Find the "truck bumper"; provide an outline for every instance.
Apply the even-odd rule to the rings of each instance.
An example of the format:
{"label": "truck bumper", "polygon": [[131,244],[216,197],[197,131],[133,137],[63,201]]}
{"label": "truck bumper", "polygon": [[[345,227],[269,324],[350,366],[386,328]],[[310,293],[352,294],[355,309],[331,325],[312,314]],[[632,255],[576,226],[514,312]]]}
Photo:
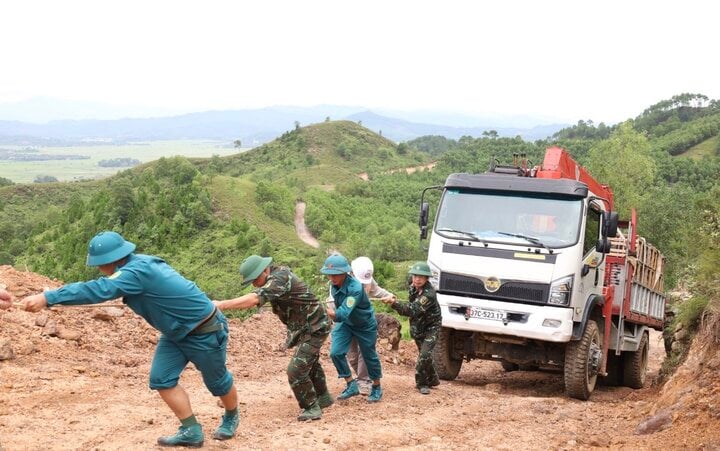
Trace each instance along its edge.
{"label": "truck bumper", "polygon": [[[480,332],[526,338],[552,342],[567,342],[571,339],[573,327],[573,308],[546,306],[537,306],[455,296],[438,294],[438,299],[442,312],[442,323],[443,327],[474,332]],[[466,314],[468,308],[480,309],[484,312],[504,312],[505,320],[489,319],[472,317]],[[491,314],[487,316],[496,316]]]}

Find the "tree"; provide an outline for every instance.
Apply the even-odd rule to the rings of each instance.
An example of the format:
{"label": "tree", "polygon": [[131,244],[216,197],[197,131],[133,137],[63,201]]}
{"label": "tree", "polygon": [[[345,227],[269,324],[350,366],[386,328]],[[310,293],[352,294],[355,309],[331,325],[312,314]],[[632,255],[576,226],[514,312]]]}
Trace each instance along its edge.
{"label": "tree", "polygon": [[0,177],[0,187],[5,186],[13,185],[15,183],[11,180],[3,177]]}
{"label": "tree", "polygon": [[498,136],[498,132],[495,130],[485,130],[487,131],[483,131],[482,135],[486,137],[488,137],[492,139],[496,139]]}
{"label": "tree", "polygon": [[643,196],[651,186],[656,172],[656,165],[652,158],[650,145],[646,137],[633,129],[630,121],[624,123],[606,140],[600,142],[589,150],[587,166],[591,174],[601,183],[609,185],[612,189],[615,197],[615,209],[620,212],[620,217],[629,217],[631,208],[637,208],[641,203]]}
{"label": "tree", "polygon": [[242,146],[242,141],[239,139],[237,139],[233,142],[235,150],[236,149],[240,149]]}
{"label": "tree", "polygon": [[33,182],[34,183],[47,183],[58,182],[58,180],[56,177],[47,175],[39,175],[37,176],[36,176]]}

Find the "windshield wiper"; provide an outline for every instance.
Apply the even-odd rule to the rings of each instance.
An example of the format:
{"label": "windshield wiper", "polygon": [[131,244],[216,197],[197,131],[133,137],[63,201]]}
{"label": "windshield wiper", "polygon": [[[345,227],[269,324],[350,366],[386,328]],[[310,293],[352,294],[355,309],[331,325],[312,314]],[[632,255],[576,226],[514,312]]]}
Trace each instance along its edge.
{"label": "windshield wiper", "polygon": [[520,238],[525,240],[531,243],[546,249],[550,252],[550,250],[542,241],[537,238],[521,234],[512,233],[504,232],[497,232],[497,233],[502,235]]}
{"label": "windshield wiper", "polygon": [[471,232],[454,229],[448,228],[437,228],[439,229],[435,229],[439,232],[447,232],[459,234],[469,238],[475,241],[478,241],[484,243],[484,240],[483,240],[473,233]]}

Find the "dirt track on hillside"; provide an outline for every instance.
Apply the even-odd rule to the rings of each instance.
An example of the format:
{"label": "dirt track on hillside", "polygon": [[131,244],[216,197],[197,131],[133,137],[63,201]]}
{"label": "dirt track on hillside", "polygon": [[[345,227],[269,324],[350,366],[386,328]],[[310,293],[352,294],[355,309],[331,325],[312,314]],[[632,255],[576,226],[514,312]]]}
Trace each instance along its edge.
{"label": "dirt track on hillside", "polygon": [[[385,397],[381,403],[372,406],[359,396],[327,408],[321,421],[300,424],[294,419],[299,411],[284,374],[291,352],[281,347],[285,337],[283,326],[271,312],[260,313],[243,322],[232,320],[228,360],[240,391],[242,423],[237,437],[224,443],[209,439],[223,411],[204,388],[199,373],[189,367],[181,382],[190,394],[197,417],[205,425],[207,449],[503,449],[667,449],[671,448],[716,449],[720,444],[720,424],[710,411],[676,419],[671,428],[649,435],[634,435],[635,427],[652,413],[658,389],[598,388],[587,403],[564,397],[561,374],[552,372],[503,372],[498,362],[466,362],[457,381],[444,382],[428,396],[414,390],[413,374],[416,355],[414,344],[401,342],[399,365],[390,363],[390,353],[382,349]],[[90,450],[156,449],[156,437],[175,431],[178,422],[156,394],[147,388],[147,375],[157,333],[127,309],[101,309],[59,308],[37,314],[14,310],[0,312],[1,341],[8,341],[16,357],[0,362],[0,446],[6,451],[30,449],[59,450],[71,449]],[[59,283],[28,273],[20,273],[8,267],[0,267],[0,279],[17,298]],[[329,359],[326,344],[321,358],[333,393],[337,394],[343,387]],[[657,333],[652,338],[650,381],[655,379],[663,355]],[[57,325],[55,336],[46,335],[49,327],[36,325],[42,314]]]}

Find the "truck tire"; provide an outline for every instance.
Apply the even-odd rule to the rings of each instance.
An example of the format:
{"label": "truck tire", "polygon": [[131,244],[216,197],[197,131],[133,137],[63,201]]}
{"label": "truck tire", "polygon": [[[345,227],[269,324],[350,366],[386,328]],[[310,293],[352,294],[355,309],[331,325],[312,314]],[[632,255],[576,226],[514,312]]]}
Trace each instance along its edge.
{"label": "truck tire", "polygon": [[631,388],[637,389],[642,388],[645,382],[648,362],[649,346],[649,340],[647,332],[643,334],[637,351],[631,352],[627,352],[624,359],[624,385]]}
{"label": "truck tire", "polygon": [[462,359],[458,359],[454,357],[452,352],[454,344],[454,333],[453,329],[442,327],[438,336],[438,340],[433,350],[433,355],[434,365],[439,378],[446,380],[454,380],[458,375],[462,365]]}
{"label": "truck tire", "polygon": [[505,360],[501,360],[500,362],[502,367],[505,372],[511,372],[516,371],[520,369],[519,365]]}
{"label": "truck tire", "polygon": [[600,343],[600,337],[597,325],[594,320],[588,320],[581,339],[577,341],[572,341],[568,343],[565,353],[564,370],[564,381],[566,394],[570,397],[583,400],[587,400],[595,387],[597,380],[599,365],[599,361],[602,351]]}

